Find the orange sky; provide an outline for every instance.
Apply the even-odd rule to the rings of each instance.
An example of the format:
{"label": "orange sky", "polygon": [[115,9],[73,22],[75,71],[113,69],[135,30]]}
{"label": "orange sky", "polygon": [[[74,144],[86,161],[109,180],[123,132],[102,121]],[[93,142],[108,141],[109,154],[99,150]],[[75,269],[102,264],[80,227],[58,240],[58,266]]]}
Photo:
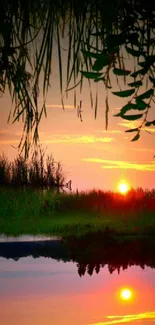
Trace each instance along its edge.
{"label": "orange sky", "polygon": [[[102,268],[97,276],[94,272],[93,276],[86,275],[80,279],[77,273],[77,267],[75,263],[74,264],[69,262],[65,263],[46,258],[34,259],[30,257],[28,258],[23,258],[15,262],[11,260],[0,259],[0,312],[2,325],[28,325],[73,325],[97,325],[130,323],[131,325],[140,324],[146,325],[154,323],[155,317],[154,301],[155,289],[155,271],[147,267],[144,271],[138,267],[132,267],[120,272],[119,276],[116,271],[111,275],[106,267]],[[133,300],[124,302],[120,299],[119,292],[122,287],[129,287],[133,292]]]}
{"label": "orange sky", "polygon": [[[109,104],[110,108],[109,119],[109,129],[105,132],[105,116],[104,118],[105,106],[104,101],[106,95],[103,86],[99,83],[99,107],[97,120],[94,120],[94,112],[90,106],[90,101],[88,83],[84,82],[82,95],[77,95],[77,106],[82,99],[83,108],[83,123],[77,116],[77,112],[73,107],[73,92],[70,92],[67,100],[65,100],[65,111],[62,110],[60,99],[58,65],[53,65],[53,77],[49,91],[47,101],[47,120],[44,116],[40,125],[40,139],[44,147],[47,147],[47,153],[53,153],[55,160],[63,163],[67,179],[72,179],[73,190],[80,189],[78,190],[95,188],[116,190],[117,183],[122,179],[126,179],[131,186],[136,187],[151,188],[155,187],[154,173],[155,171],[155,159],[152,158],[155,153],[155,129],[147,129],[152,131],[152,136],[143,130],[139,141],[131,143],[132,135],[124,132],[126,129],[137,126],[136,122],[129,122],[113,116],[120,108],[126,104],[126,100],[110,94],[111,90],[109,90]],[[20,138],[22,123],[17,122],[13,125],[7,124],[7,120],[10,108],[10,102],[9,95],[6,93],[0,101],[0,153],[4,152],[12,160],[18,152],[10,146],[12,145],[17,146]],[[149,120],[154,118],[152,112],[149,116]],[[113,91],[118,89],[115,82]],[[95,82],[92,87],[95,92]],[[41,106],[41,95],[39,101]]]}

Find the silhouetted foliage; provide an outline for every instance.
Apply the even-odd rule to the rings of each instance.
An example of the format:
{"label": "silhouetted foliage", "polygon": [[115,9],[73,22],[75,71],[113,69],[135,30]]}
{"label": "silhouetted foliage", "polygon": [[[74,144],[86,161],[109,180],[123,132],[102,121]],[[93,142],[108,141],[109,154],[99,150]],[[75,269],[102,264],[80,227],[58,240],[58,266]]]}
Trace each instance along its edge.
{"label": "silhouetted foliage", "polygon": [[4,186],[9,184],[11,180],[9,179],[11,178],[10,171],[11,166],[7,159],[3,154],[0,158],[0,185],[3,186]]}
{"label": "silhouetted foliage", "polygon": [[[19,0],[0,1],[0,92],[4,93],[8,89],[15,106],[14,111],[9,113],[9,120],[12,116],[13,122],[18,121],[22,118],[24,123],[23,133],[19,147],[27,156],[31,145],[31,138],[28,134],[33,133],[32,140],[36,145],[39,140],[38,126],[43,114],[46,116],[46,96],[50,83],[50,77],[52,69],[53,46],[57,46],[62,107],[64,107],[63,99],[70,89],[74,89],[74,106],[77,107],[76,92],[77,84],[82,91],[83,78],[87,78],[90,86],[92,81],[97,82],[102,82],[105,87],[105,126],[108,127],[108,113],[110,108],[108,101],[108,92],[112,85],[111,76],[115,77],[120,91],[112,89],[112,93],[117,96],[128,99],[127,105],[123,106],[117,115],[126,120],[131,121],[142,119],[138,127],[126,131],[129,132],[137,132],[131,141],[139,140],[141,130],[147,127],[155,125],[155,120],[149,120],[148,115],[154,98],[155,76],[154,70],[155,58],[154,50],[155,46],[154,36],[155,22],[155,3],[144,0],[114,0],[110,1],[92,0],[62,0],[35,0],[29,0],[25,1]],[[38,104],[40,73],[43,72],[43,84],[42,88],[43,104],[41,109]],[[93,96],[90,87],[91,106],[94,106],[95,118],[97,117],[98,95],[95,96],[95,106],[93,102]],[[64,67],[66,67],[66,86],[63,90],[63,83]],[[63,57],[64,47],[67,54],[67,60],[63,65]],[[130,59],[130,71],[126,62]],[[125,86],[119,85],[119,78]],[[149,87],[146,92],[142,87]],[[79,118],[83,120],[80,113]]]}
{"label": "silhouetted foliage", "polygon": [[45,159],[45,155],[43,151],[35,151],[30,160],[25,160],[20,154],[11,164],[8,160],[4,155],[0,156],[0,187],[27,188],[47,188],[59,191],[63,190],[65,187],[68,188],[68,184],[65,179],[64,172],[62,166],[60,162],[56,163],[52,155],[48,155]]}

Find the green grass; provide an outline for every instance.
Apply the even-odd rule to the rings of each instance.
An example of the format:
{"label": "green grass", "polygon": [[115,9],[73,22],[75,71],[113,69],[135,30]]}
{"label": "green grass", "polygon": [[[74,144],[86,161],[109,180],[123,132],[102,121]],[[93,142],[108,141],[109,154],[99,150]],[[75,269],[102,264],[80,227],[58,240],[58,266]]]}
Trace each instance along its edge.
{"label": "green grass", "polygon": [[82,192],[79,194],[54,194],[50,191],[43,192],[38,190],[36,191],[29,190],[24,190],[0,189],[0,234],[13,235],[15,236],[27,234],[39,235],[41,234],[63,236],[81,236],[88,233],[94,233],[100,231],[107,234],[116,235],[132,235],[155,234],[155,202],[154,191],[131,190],[125,198],[117,193],[98,191]]}

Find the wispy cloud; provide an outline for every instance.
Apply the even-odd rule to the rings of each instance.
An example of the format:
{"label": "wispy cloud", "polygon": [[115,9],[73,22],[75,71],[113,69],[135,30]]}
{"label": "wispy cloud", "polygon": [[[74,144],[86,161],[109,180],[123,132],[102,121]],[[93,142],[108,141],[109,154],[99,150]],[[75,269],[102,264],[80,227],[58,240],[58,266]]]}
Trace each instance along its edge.
{"label": "wispy cloud", "polygon": [[45,143],[77,143],[81,144],[98,143],[108,143],[114,140],[110,137],[96,137],[92,135],[86,135],[82,136],[71,135],[55,136],[53,135],[51,139],[46,139],[40,142]]}
{"label": "wispy cloud", "polygon": [[141,129],[152,133],[155,132],[155,128],[143,128]]}
{"label": "wispy cloud", "polygon": [[118,125],[132,129],[132,128],[136,128],[140,125],[140,121],[136,122],[138,121],[122,121],[118,123]]}
{"label": "wispy cloud", "polygon": [[147,312],[138,314],[127,315],[117,316],[107,316],[105,321],[96,323],[88,324],[91,325],[105,325],[116,324],[127,323],[135,321],[143,320],[145,320],[143,321],[152,319],[151,320],[155,321],[155,311],[151,312]]}
{"label": "wispy cloud", "polygon": [[115,107],[112,109],[112,113],[115,114],[116,114],[116,111],[120,111],[121,109],[121,107]]}
{"label": "wispy cloud", "polygon": [[21,136],[21,132],[16,132],[18,131],[13,132],[9,130],[5,129],[1,129],[3,130],[0,130],[0,139],[3,138],[7,139],[8,137],[8,139],[13,137],[15,138],[19,137],[18,138]]}
{"label": "wispy cloud", "polygon": [[18,144],[19,146],[19,140],[12,139],[6,140],[8,139],[4,140],[0,140],[0,145],[1,145],[10,144],[8,145]]}
{"label": "wispy cloud", "polygon": [[[47,104],[46,107],[49,108],[61,108],[62,110],[62,105],[60,104]],[[64,105],[64,108],[67,109],[73,109],[71,110],[75,109],[74,105]]]}
{"label": "wispy cloud", "polygon": [[130,150],[142,152],[147,152],[154,153],[155,155],[155,147],[154,149],[148,148],[142,147],[144,148],[136,148],[132,147],[134,148],[130,148]]}
{"label": "wispy cloud", "polygon": [[101,133],[112,134],[116,134],[121,133],[124,131],[118,130],[97,130],[94,132]]}
{"label": "wispy cloud", "polygon": [[10,144],[11,145],[15,144],[19,144],[19,143],[22,133],[18,131],[13,132],[9,130],[5,129],[1,129],[3,130],[0,130],[0,145]]}
{"label": "wispy cloud", "polygon": [[[57,144],[66,143],[88,144],[97,143],[108,143],[113,141],[114,139],[111,137],[99,137],[91,135],[78,135],[74,134],[70,135],[64,134],[53,134],[52,136],[47,132],[41,132],[40,130],[41,139],[41,143],[45,143],[48,144],[53,143]],[[0,133],[0,145],[3,144],[14,144],[19,143],[19,141],[21,137],[21,133],[19,132],[10,132],[7,130],[1,130]]]}
{"label": "wispy cloud", "polygon": [[146,164],[135,162],[122,161],[112,160],[106,160],[98,158],[83,158],[80,160],[87,162],[97,163],[102,164],[101,168],[106,169],[129,169],[143,171],[155,171],[155,162],[145,163]]}
{"label": "wispy cloud", "polygon": [[[131,129],[139,127],[140,123],[140,121],[121,121],[123,122],[118,123],[118,125]],[[144,127],[142,128],[141,129],[141,130],[153,133],[155,132],[155,128],[149,127]]]}

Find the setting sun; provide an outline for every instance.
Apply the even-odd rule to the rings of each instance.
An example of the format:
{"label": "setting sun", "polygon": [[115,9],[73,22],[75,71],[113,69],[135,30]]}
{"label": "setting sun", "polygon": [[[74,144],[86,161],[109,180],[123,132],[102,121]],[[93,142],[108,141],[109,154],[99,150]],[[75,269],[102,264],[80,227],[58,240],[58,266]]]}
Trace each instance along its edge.
{"label": "setting sun", "polygon": [[122,300],[131,300],[132,296],[132,291],[130,289],[126,288],[124,290],[123,288],[120,294]]}
{"label": "setting sun", "polygon": [[127,182],[123,181],[121,181],[118,186],[118,189],[121,194],[126,194],[129,190],[129,184],[128,186]]}

